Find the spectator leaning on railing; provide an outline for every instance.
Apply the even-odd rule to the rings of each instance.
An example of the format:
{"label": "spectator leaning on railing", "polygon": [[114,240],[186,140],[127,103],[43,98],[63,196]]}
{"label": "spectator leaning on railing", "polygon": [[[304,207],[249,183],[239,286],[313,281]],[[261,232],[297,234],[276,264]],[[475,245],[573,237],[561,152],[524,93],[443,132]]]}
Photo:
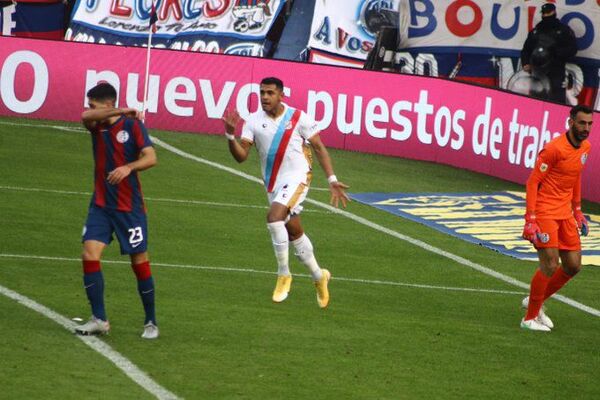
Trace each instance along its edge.
{"label": "spectator leaning on railing", "polygon": [[546,99],[564,103],[566,98],[565,87],[566,78],[565,67],[567,62],[576,55],[578,49],[575,36],[571,28],[561,22],[557,17],[555,4],[547,3],[541,7],[542,19],[528,35],[521,53],[521,59],[524,70],[539,77],[544,76],[548,79],[550,86]]}

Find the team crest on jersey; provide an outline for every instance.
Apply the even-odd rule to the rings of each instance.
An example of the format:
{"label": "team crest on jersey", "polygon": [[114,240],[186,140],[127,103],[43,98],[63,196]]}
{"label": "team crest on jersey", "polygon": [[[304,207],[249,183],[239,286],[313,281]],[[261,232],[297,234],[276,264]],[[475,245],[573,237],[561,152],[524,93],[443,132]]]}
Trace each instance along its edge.
{"label": "team crest on jersey", "polygon": [[116,138],[119,143],[123,143],[127,142],[129,138],[129,134],[127,131],[123,130],[117,133]]}
{"label": "team crest on jersey", "polygon": [[292,123],[291,120],[287,122],[285,128],[287,130],[291,128],[292,127]]}
{"label": "team crest on jersey", "polygon": [[588,155],[589,154],[585,153],[581,156],[581,162],[584,166],[587,160],[588,156]]}
{"label": "team crest on jersey", "polygon": [[541,163],[540,167],[540,171],[542,172],[546,172],[548,168],[548,165],[545,163]]}

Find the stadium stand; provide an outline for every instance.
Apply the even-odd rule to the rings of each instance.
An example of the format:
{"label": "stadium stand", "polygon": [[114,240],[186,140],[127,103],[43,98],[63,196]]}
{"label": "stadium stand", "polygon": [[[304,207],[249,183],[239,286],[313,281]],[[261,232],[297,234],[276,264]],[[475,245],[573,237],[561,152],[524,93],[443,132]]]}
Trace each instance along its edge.
{"label": "stadium stand", "polygon": [[[533,95],[540,97],[536,91],[544,90],[544,82],[535,80],[522,70],[521,48],[528,34],[540,20],[543,0],[520,1],[502,0],[486,3],[423,0],[424,9],[415,6],[415,2],[411,0],[229,0],[220,2],[160,2],[159,29],[152,43],[154,47],[203,52],[221,53],[328,64],[446,78]],[[52,0],[24,0],[20,1],[0,1],[0,29],[3,35],[50,39],[145,46],[149,9],[142,9],[144,3],[123,1],[83,2]],[[567,60],[564,70],[567,83],[566,103],[596,106],[598,96],[600,57],[600,41],[594,39],[594,28],[600,20],[600,12],[595,1],[585,0],[575,5],[556,5],[560,22],[574,30],[579,50],[576,58]],[[550,97],[550,101],[564,102],[562,98]],[[64,21],[70,24],[63,37]],[[553,77],[552,82],[560,81],[560,77]]]}

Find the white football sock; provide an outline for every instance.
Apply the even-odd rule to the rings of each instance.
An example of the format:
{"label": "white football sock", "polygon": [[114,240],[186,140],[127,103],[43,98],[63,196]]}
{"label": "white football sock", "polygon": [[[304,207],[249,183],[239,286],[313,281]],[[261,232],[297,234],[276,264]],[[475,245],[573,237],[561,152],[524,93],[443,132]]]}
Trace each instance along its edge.
{"label": "white football sock", "polygon": [[267,223],[267,226],[271,235],[274,250],[278,265],[278,275],[290,275],[289,264],[289,244],[288,233],[285,227],[285,223],[282,221],[275,221],[277,222]]}
{"label": "white football sock", "polygon": [[322,272],[320,268],[314,255],[313,247],[311,242],[309,238],[304,234],[300,238],[293,241],[292,242],[295,248],[295,254],[298,258],[309,270],[311,274],[314,281],[320,280],[322,276]]}

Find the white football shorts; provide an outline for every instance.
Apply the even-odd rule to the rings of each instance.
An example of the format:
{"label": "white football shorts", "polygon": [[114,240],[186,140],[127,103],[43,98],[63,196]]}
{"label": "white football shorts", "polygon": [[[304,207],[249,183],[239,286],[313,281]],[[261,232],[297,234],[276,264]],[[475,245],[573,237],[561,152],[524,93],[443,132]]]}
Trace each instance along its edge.
{"label": "white football shorts", "polygon": [[267,193],[269,204],[276,202],[285,205],[288,209],[291,216],[300,214],[303,209],[302,204],[306,197],[309,189],[308,185],[302,182],[296,182],[292,183],[284,181],[275,188],[272,193]]}

